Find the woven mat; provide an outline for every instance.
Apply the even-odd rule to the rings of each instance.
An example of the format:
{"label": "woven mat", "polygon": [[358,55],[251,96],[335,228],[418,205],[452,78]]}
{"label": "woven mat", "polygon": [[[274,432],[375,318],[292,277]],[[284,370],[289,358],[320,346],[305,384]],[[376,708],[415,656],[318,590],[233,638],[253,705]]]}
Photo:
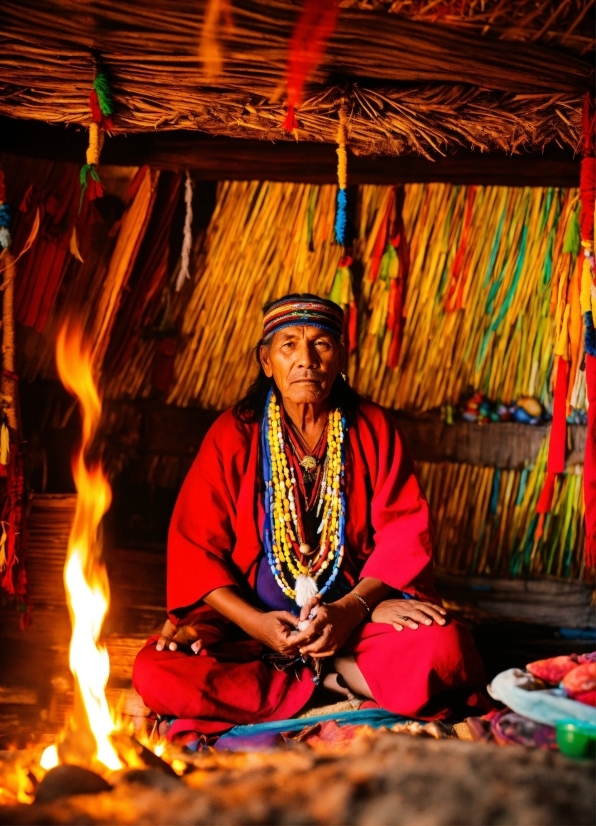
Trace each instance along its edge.
{"label": "woven mat", "polygon": [[355,711],[359,709],[362,704],[363,700],[345,700],[333,704],[312,708],[302,714],[297,715],[296,719],[306,719],[319,716],[340,713],[344,713],[348,711]]}
{"label": "woven mat", "polygon": [[469,728],[467,722],[464,721],[453,725],[453,730],[456,735],[458,739],[465,740],[473,740],[473,738]]}

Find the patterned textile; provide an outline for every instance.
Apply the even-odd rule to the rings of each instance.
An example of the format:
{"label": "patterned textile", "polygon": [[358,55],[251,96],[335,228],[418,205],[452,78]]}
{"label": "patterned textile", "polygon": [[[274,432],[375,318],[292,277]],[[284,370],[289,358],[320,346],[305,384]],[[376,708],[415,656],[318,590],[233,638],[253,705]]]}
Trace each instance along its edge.
{"label": "patterned textile", "polygon": [[272,302],[265,307],[263,320],[265,337],[287,327],[307,325],[318,327],[340,337],[343,329],[343,311],[338,305],[331,301],[309,294],[293,294]]}

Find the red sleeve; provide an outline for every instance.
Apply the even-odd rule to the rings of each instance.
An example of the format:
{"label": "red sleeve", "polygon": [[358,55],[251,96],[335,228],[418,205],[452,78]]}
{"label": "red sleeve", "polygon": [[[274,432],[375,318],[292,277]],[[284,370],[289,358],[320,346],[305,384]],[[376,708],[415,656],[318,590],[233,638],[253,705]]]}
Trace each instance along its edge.
{"label": "red sleeve", "polygon": [[377,406],[367,405],[363,412],[365,423],[361,438],[373,484],[371,518],[374,535],[374,549],[363,566],[360,577],[373,577],[396,589],[427,599],[436,597],[433,585],[433,554],[428,505],[415,472],[413,460],[404,445],[396,423],[390,414]]}
{"label": "red sleeve", "polygon": [[214,589],[238,584],[233,572],[234,567],[230,559],[235,540],[236,507],[241,476],[236,467],[238,456],[246,452],[241,450],[241,428],[229,412],[219,418],[207,433],[196,458],[183,484],[175,506],[169,530],[167,558],[167,606],[169,612],[176,611],[176,616],[171,617],[175,622],[182,615],[180,610],[195,605]]}

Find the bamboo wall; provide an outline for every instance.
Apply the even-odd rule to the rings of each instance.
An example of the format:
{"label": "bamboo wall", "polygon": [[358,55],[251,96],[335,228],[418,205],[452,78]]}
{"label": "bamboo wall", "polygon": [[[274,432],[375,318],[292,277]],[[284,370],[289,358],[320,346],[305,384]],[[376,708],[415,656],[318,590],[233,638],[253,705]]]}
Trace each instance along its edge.
{"label": "bamboo wall", "polygon": [[[388,407],[418,415],[456,404],[469,387],[484,392],[489,398],[509,404],[522,395],[533,396],[550,408],[553,343],[561,326],[569,285],[577,263],[577,191],[548,188],[463,187],[444,184],[405,185],[402,214],[411,263],[404,296],[404,333],[397,368],[387,366],[392,333],[388,323],[392,281],[406,276],[395,261],[373,281],[375,246],[393,194],[392,187],[366,186],[351,189],[354,231],[352,272],[358,313],[358,345],[348,364],[351,381],[359,391]],[[206,229],[195,234],[190,277],[179,294],[173,291],[178,269],[169,267],[162,294],[156,293],[133,339],[118,349],[126,357],[106,359],[102,378],[108,399],[149,399],[155,395],[153,366],[164,335],[169,336],[175,351],[173,379],[165,399],[171,405],[221,411],[238,400],[255,373],[252,350],[260,336],[262,303],[294,290],[330,294],[341,252],[334,242],[335,186],[249,182],[218,183],[214,210]],[[447,570],[460,573],[580,576],[583,540],[581,466],[571,467],[558,486],[553,512],[539,529],[533,512],[545,473],[543,452],[524,469],[483,467],[447,462],[420,465],[421,475],[428,492],[437,533],[437,562]],[[135,269],[135,257],[149,226],[154,226],[159,173],[150,173],[134,197],[126,197],[123,219],[110,227],[97,223],[85,262],[72,261],[44,331],[26,339],[20,374],[28,378],[52,376],[53,338],[64,314],[76,307],[96,336],[98,353],[110,353],[110,338],[119,309],[126,303],[131,281],[143,293]],[[586,409],[584,372],[575,371],[569,401],[578,410]],[[145,260],[142,278],[155,278]],[[135,170],[125,171],[131,181]]]}
{"label": "bamboo wall", "polygon": [[[405,301],[405,333],[398,369],[386,366],[391,333],[386,326],[390,280],[369,281],[373,246],[391,194],[391,187],[363,186],[358,191],[354,252],[359,310],[359,347],[350,360],[350,375],[356,389],[391,408],[419,411],[456,403],[469,385],[507,404],[521,395],[535,396],[549,406],[554,330],[562,286],[574,271],[576,255],[562,252],[569,221],[577,206],[577,192],[569,190],[432,185],[406,185],[403,216],[412,262]],[[200,238],[195,251],[195,277],[175,303],[173,313],[180,323],[182,343],[176,358],[176,380],[167,400],[172,404],[224,410],[235,402],[255,374],[250,352],[260,337],[262,303],[291,291],[310,291],[326,295],[331,289],[341,250],[333,243],[334,186],[243,182],[220,184],[215,212],[205,238]],[[149,370],[154,344],[142,341],[131,360],[106,386],[110,397],[150,395]],[[574,397],[575,407],[585,407],[584,374],[578,373]],[[448,307],[456,280],[457,307]]]}

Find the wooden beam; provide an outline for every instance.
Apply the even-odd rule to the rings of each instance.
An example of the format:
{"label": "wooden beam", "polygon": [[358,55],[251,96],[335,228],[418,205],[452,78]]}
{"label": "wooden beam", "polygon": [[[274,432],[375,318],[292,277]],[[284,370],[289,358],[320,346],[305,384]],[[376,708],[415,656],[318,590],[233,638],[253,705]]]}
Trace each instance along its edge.
{"label": "wooden beam", "polygon": [[[531,426],[512,422],[489,423],[481,425],[460,420],[449,426],[441,420],[398,416],[400,427],[416,460],[424,462],[458,462],[477,465],[519,470],[536,461],[542,444],[550,429],[549,425]],[[586,425],[572,425],[567,428],[570,446],[566,459],[567,466],[583,465],[587,430]]]}
{"label": "wooden beam", "polygon": [[[437,418],[414,418],[395,412],[400,428],[415,460],[422,462],[457,462],[483,466],[520,470],[536,461],[542,443],[549,430],[549,425],[530,426],[514,422],[489,423],[484,425],[462,421],[449,425]],[[135,446],[136,455],[163,455],[194,458],[207,431],[217,416],[217,412],[190,407],[182,408],[152,400],[107,400],[106,405],[116,418],[124,418],[121,412],[132,405],[142,413],[141,439]],[[585,425],[570,425],[568,429],[570,448],[567,455],[567,466],[583,465],[587,429]],[[124,451],[124,445],[118,445],[117,450]]]}
{"label": "wooden beam", "polygon": [[[322,143],[270,142],[208,136],[202,133],[181,130],[169,132],[138,133],[107,138],[102,155],[102,163],[109,165],[148,165],[163,169],[190,169],[198,180],[263,180],[332,183],[336,182],[336,155],[334,146]],[[546,153],[509,156],[493,153],[464,152],[430,161],[417,156],[350,156],[349,165],[351,184],[389,184],[415,182],[445,182],[458,184],[575,187],[579,181],[579,162],[569,151],[553,150]],[[0,152],[82,164],[87,143],[86,131],[76,126],[51,125],[46,123],[0,117]]]}
{"label": "wooden beam", "polygon": [[532,579],[505,579],[454,575],[438,570],[435,575],[435,584],[441,595],[450,607],[475,609],[486,617],[493,616],[548,626],[584,629],[596,627],[592,602],[592,587],[588,582],[550,578]]}

